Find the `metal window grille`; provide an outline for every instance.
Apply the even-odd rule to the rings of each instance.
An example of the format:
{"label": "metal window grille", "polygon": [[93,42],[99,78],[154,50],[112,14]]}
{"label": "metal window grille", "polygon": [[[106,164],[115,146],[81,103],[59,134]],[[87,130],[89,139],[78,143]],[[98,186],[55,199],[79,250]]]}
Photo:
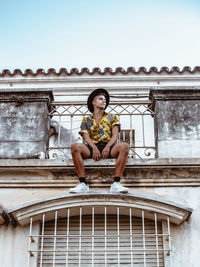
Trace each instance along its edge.
{"label": "metal window grille", "polygon": [[[41,267],[54,266],[52,267],[75,266],[117,266],[158,267],[172,266],[164,264],[167,256],[169,262],[171,261],[170,220],[166,218],[167,231],[163,231],[161,222],[157,220],[157,214],[155,213],[155,220],[150,220],[145,217],[145,211],[141,209],[141,217],[134,217],[134,208],[127,208],[108,206],[103,207],[80,207],[78,211],[74,212],[74,208],[66,209],[65,219],[60,217],[59,211],[55,211],[55,219],[51,221],[45,221],[45,213],[43,216],[41,224],[40,234],[35,236],[32,232],[32,218],[30,224],[29,249],[29,257],[36,257],[37,264],[33,266]],[[32,246],[37,239],[38,243],[38,248],[33,250]]]}
{"label": "metal window grille", "polygon": [[[130,157],[142,158],[155,156],[155,151],[154,128],[153,119],[154,113],[151,109],[152,102],[148,100],[136,100],[130,99],[127,103],[127,101],[110,102],[109,106],[106,111],[117,115],[121,126],[121,134],[119,134],[118,142],[122,142],[127,141],[130,145]],[[85,104],[81,101],[71,102],[68,101],[64,102],[52,102],[52,109],[49,115],[51,117],[57,132],[55,140],[49,144],[49,154],[51,158],[59,158],[66,157],[71,158],[70,149],[70,144],[76,141],[82,141],[78,133],[83,116],[86,116],[90,114]]]}

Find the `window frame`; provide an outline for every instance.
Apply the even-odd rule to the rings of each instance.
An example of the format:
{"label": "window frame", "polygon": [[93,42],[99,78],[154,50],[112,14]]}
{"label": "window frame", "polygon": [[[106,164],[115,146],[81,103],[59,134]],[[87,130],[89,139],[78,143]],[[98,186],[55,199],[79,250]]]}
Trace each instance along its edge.
{"label": "window frame", "polygon": [[[81,207],[88,209],[92,206],[96,207],[101,206],[105,207],[112,206],[116,206],[123,210],[123,208],[132,208],[136,217],[142,217],[144,212],[146,219],[154,220],[156,215],[156,220],[161,221],[165,232],[168,227],[169,230],[170,223],[180,224],[191,216],[192,210],[168,201],[165,201],[150,197],[146,197],[135,194],[130,194],[122,195],[124,194],[100,193],[92,192],[87,194],[65,195],[33,202],[22,206],[17,209],[11,210],[9,214],[21,225],[27,225],[30,221],[29,250],[29,267],[37,267],[37,257],[33,257],[33,251],[38,249],[38,242],[34,239],[33,235],[38,236],[40,233],[40,225],[43,219],[44,213],[46,221],[52,220],[58,210],[61,218],[66,217],[66,209],[72,209],[77,210]],[[168,251],[172,250],[170,244],[170,249],[166,249],[165,258],[164,257],[165,267],[171,266],[170,260],[168,260]],[[171,245],[170,235],[163,232],[168,238],[163,238],[163,248],[167,247],[167,240]],[[75,213],[70,215],[76,215]]]}

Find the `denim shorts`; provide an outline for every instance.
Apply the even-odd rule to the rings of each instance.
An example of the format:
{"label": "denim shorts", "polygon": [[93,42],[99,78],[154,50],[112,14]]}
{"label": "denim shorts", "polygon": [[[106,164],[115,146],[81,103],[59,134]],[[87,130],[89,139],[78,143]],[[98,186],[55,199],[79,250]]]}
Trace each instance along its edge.
{"label": "denim shorts", "polygon": [[[103,150],[107,144],[107,142],[100,142],[95,144],[100,152],[101,154]],[[88,148],[90,151],[90,157],[88,158],[92,158],[93,154],[93,150],[91,146],[89,144],[85,144]],[[110,158],[111,156],[110,155],[111,151],[115,144],[113,144],[112,146],[111,144],[109,155],[108,157]]]}

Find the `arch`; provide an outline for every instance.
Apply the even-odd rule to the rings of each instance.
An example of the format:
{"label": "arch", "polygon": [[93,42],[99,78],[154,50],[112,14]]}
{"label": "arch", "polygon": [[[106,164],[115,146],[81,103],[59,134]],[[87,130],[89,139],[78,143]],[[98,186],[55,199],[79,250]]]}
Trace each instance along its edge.
{"label": "arch", "polygon": [[[98,211],[100,215],[103,210],[103,208],[101,212],[101,207],[110,206],[121,207],[119,208],[128,207],[134,209],[134,216],[141,217],[141,210],[145,210],[145,217],[149,219],[154,219],[154,214],[156,213],[160,221],[164,220],[168,217],[170,218],[170,222],[177,224],[181,223],[189,218],[192,212],[192,209],[167,201],[151,197],[146,197],[141,195],[135,194],[115,194],[104,192],[93,192],[85,194],[64,195],[48,198],[39,201],[31,202],[9,211],[9,215],[20,225],[25,225],[29,223],[31,217],[33,222],[42,220],[42,215],[45,214],[47,220],[52,220],[54,217],[55,211],[59,211],[60,218],[66,217],[66,208],[74,208],[84,207],[86,214],[91,214],[91,206],[99,207]],[[79,209],[77,209],[77,215],[76,213],[76,209],[73,209],[74,213],[73,216],[78,215]],[[124,213],[122,208],[122,212],[121,214],[126,215],[126,209],[124,209]]]}

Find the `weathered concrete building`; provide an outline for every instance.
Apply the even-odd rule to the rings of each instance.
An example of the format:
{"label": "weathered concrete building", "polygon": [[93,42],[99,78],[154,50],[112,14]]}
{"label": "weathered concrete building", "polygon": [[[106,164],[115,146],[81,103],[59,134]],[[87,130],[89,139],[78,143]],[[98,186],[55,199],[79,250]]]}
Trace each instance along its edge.
{"label": "weathered concrete building", "polygon": [[[0,267],[92,266],[132,266],[199,267],[200,209],[200,149],[200,67],[195,67],[192,71],[188,66],[181,70],[175,67],[170,70],[164,67],[159,70],[154,67],[148,70],[141,68],[136,71],[133,67],[126,70],[118,68],[114,71],[108,68],[101,70],[97,68],[91,71],[84,69],[80,71],[73,69],[68,72],[65,68],[58,71],[51,69],[46,72],[42,70],[23,72],[19,70],[12,72],[5,70],[0,73],[0,206]],[[73,166],[69,149],[71,142],[81,142],[78,131],[82,117],[87,114],[86,101],[88,95],[94,88],[102,87],[108,90],[111,96],[111,102],[107,110],[118,115],[121,125],[119,142],[128,142],[131,146],[129,158],[122,182],[129,190],[128,194],[110,194],[109,188],[112,181],[115,161],[113,159],[97,162],[85,160],[86,172],[91,190],[90,194],[69,194],[68,190],[78,182]],[[55,134],[51,136],[52,128]]]}

